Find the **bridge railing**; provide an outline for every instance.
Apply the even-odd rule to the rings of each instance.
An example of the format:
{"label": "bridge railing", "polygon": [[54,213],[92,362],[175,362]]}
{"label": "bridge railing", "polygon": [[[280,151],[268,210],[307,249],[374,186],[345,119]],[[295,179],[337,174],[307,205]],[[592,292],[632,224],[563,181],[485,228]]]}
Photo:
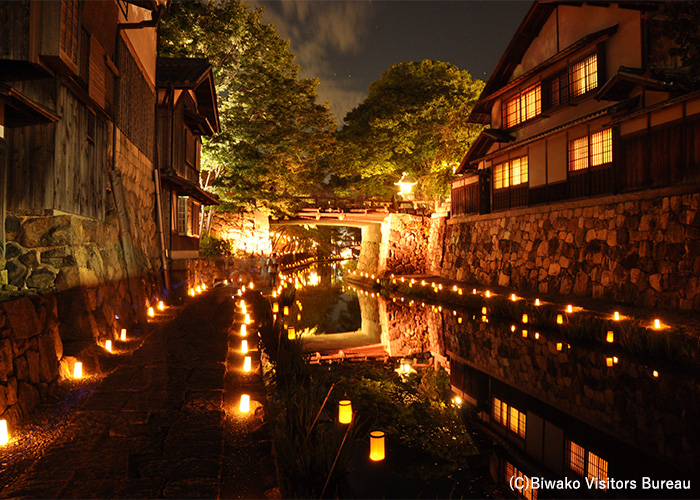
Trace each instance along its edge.
{"label": "bridge railing", "polygon": [[314,196],[297,197],[298,206],[297,210],[300,212],[316,211],[321,212],[339,211],[351,212],[356,211],[360,212],[369,210],[374,211],[379,211],[405,213],[409,213],[419,215],[428,215],[433,212],[431,203],[427,202],[398,200],[397,199],[387,200],[383,200],[372,198],[328,197]]}

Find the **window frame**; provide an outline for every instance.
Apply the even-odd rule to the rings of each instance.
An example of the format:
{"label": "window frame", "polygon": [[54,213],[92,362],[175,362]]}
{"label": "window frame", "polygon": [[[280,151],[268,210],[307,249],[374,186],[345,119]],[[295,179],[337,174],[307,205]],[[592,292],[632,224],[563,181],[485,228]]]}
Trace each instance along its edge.
{"label": "window frame", "polygon": [[[609,462],[601,457],[570,439],[566,439],[566,469],[581,477],[595,480],[599,484],[602,489],[606,489],[605,486],[608,476]],[[574,458],[576,459],[576,463],[572,463]]]}
{"label": "window frame", "polygon": [[572,139],[567,140],[567,172],[570,173],[580,172],[591,168],[604,166],[612,164],[614,159],[613,154],[612,128],[608,128]]}
{"label": "window frame", "polygon": [[[501,113],[502,129],[506,130],[514,128],[541,116],[542,112],[542,82],[538,82],[520,91],[509,98],[502,101]],[[529,110],[530,106],[534,106],[534,111]],[[516,116],[511,122],[511,116]],[[534,99],[530,103],[529,99]]]}
{"label": "window frame", "polygon": [[[519,157],[510,158],[493,166],[492,172],[493,180],[493,190],[497,191],[525,185],[529,183],[529,158],[527,154]],[[515,172],[516,167],[518,171],[517,178]]]}
{"label": "window frame", "polygon": [[506,403],[500,399],[494,396],[492,399],[492,417],[496,422],[507,430],[519,437],[524,439],[526,436],[526,432],[527,418],[526,413]]}

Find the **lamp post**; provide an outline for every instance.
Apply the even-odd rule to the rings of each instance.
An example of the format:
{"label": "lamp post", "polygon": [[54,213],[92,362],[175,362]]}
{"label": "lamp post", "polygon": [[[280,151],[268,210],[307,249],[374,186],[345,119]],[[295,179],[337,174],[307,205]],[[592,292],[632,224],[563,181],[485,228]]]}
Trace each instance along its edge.
{"label": "lamp post", "polygon": [[399,194],[403,200],[413,200],[414,196],[413,189],[417,182],[409,173],[403,172],[401,179],[394,184],[399,186]]}

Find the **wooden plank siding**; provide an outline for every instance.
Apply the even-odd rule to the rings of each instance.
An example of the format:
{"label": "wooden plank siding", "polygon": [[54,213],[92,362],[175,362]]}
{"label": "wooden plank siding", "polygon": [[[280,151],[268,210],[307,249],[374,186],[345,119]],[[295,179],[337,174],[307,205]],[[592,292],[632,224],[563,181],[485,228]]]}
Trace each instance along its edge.
{"label": "wooden plank siding", "polygon": [[0,2],[0,33],[0,59],[4,60],[21,61],[28,61],[30,58],[29,50],[30,16],[30,2],[27,0],[19,0],[17,1],[6,1]]}

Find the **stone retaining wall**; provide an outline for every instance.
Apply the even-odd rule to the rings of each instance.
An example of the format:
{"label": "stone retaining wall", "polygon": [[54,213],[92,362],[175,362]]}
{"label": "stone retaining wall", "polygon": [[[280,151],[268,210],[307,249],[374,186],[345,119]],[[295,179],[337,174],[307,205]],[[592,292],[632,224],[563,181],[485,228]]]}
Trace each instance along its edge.
{"label": "stone retaining wall", "polygon": [[431,229],[431,219],[424,217],[405,214],[390,214],[388,218],[388,228],[383,229],[384,237],[380,252],[379,275],[386,275],[395,274],[399,275],[424,274],[428,271],[428,252]]}
{"label": "stone retaining wall", "polygon": [[689,192],[669,189],[659,191],[653,199],[646,193],[614,196],[484,215],[467,216],[449,221],[441,235],[439,227],[433,227],[434,237],[442,242],[443,255],[432,257],[433,267],[430,271],[448,279],[509,287],[520,290],[559,295],[603,298],[620,303],[640,306],[700,310],[700,192]]}

